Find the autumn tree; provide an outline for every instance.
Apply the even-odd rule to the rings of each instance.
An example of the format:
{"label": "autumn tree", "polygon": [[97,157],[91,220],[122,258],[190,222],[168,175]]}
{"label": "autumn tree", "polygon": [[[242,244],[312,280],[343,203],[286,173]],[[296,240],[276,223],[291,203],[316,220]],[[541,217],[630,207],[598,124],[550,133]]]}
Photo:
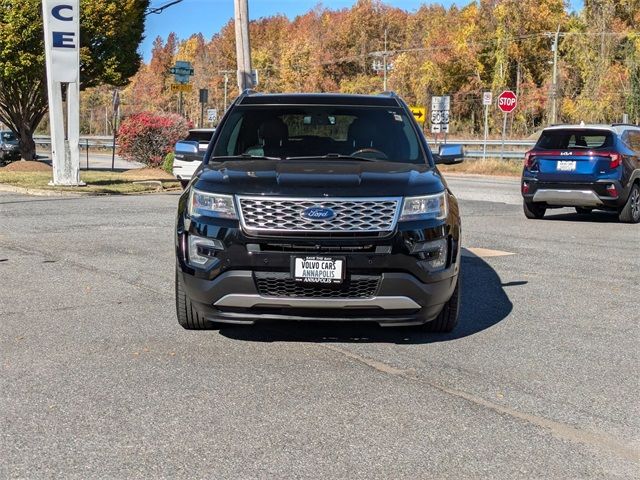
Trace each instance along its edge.
{"label": "autumn tree", "polygon": [[[19,138],[22,157],[28,160],[34,159],[36,154],[33,133],[47,111],[46,76],[41,0],[0,0],[0,118]],[[125,85],[130,77],[138,71],[141,60],[136,50],[143,37],[144,25],[144,13],[149,4],[149,0],[82,0],[80,4],[81,44],[80,55],[81,69],[80,77],[82,89],[105,83],[116,86]]]}
{"label": "autumn tree", "polygon": [[[558,94],[559,120],[564,121],[619,121],[625,111],[633,121],[640,122],[640,0],[585,0],[585,7],[578,12],[569,12],[565,0],[475,0],[462,7],[425,3],[413,13],[393,7],[379,0],[358,0],[350,8],[332,9],[320,5],[292,19],[279,15],[253,20],[250,25],[253,66],[260,74],[259,91],[343,92],[373,94],[383,90],[382,74],[371,67],[384,49],[384,31],[388,33],[388,61],[393,66],[388,75],[388,86],[413,105],[429,106],[431,95],[452,95],[452,131],[459,134],[480,134],[483,121],[482,92],[488,90],[497,95],[502,88],[512,88],[520,98],[518,109],[509,117],[508,130],[517,136],[529,136],[549,122],[552,94],[553,38],[559,27]],[[196,33],[182,40],[170,34],[166,41],[157,38],[150,63],[142,67],[125,96],[126,110],[131,113],[142,110],[177,111],[176,94],[170,94],[168,68],[174,60],[188,60],[194,64],[193,92],[185,95],[185,115],[194,122],[199,118],[198,89],[209,88],[210,105],[222,110],[224,103],[224,70],[236,71],[234,22],[230,21],[209,40]],[[500,131],[503,117],[497,108],[490,108],[490,128]],[[230,73],[228,95],[230,100],[238,94],[235,75]]]}

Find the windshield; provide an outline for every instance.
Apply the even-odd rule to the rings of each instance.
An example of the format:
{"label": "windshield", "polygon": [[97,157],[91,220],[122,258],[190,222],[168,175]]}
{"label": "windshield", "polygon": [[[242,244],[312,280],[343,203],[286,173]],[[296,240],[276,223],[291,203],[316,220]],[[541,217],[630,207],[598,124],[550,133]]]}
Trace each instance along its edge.
{"label": "windshield", "polygon": [[3,131],[5,132],[0,132],[0,137],[2,141],[9,142],[15,141],[16,139],[15,135],[12,132],[8,131]]}
{"label": "windshield", "polygon": [[569,129],[564,129],[560,130],[551,130],[543,132],[536,146],[538,149],[553,150],[580,149],[593,149],[610,148],[613,143],[613,138],[611,132],[605,130]]}
{"label": "windshield", "polygon": [[345,156],[370,160],[381,160],[408,163],[426,163],[416,132],[411,121],[401,108],[332,106],[320,105],[316,106],[237,106],[223,126],[213,152],[213,157],[238,156],[271,157],[279,158],[318,157],[341,158]]}

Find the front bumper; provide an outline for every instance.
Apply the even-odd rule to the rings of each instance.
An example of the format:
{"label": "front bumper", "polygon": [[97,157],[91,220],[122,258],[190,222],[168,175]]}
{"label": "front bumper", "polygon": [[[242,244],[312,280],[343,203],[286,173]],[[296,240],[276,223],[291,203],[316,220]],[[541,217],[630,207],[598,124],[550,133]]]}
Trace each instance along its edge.
{"label": "front bumper", "polygon": [[253,324],[258,321],[271,320],[361,321],[376,322],[383,326],[403,326],[423,324],[435,319],[453,293],[457,280],[457,267],[452,267],[452,276],[430,283],[424,283],[408,273],[382,273],[375,295],[365,298],[313,298],[264,296],[256,287],[255,272],[244,270],[235,270],[224,273],[212,280],[199,278],[179,270],[185,290],[190,299],[208,320],[224,323]]}
{"label": "front bumper", "polygon": [[5,160],[16,160],[20,158],[20,150],[18,149],[11,149],[9,150],[0,150],[0,158],[4,159]]}

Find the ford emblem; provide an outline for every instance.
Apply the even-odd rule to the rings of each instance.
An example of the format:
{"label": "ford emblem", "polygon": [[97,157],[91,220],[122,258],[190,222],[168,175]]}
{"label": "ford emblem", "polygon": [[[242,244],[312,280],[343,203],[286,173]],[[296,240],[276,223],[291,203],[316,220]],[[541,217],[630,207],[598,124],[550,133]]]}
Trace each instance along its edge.
{"label": "ford emblem", "polygon": [[335,212],[331,209],[318,206],[314,206],[306,209],[301,214],[303,218],[314,221],[323,221],[333,219],[335,216]]}

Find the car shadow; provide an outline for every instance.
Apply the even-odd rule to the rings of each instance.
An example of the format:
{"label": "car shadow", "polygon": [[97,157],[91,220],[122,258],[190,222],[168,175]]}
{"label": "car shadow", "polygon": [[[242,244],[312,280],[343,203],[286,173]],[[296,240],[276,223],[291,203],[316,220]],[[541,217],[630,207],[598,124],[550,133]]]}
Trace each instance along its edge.
{"label": "car shadow", "polygon": [[619,223],[618,215],[614,212],[604,211],[596,211],[586,214],[579,214],[574,211],[566,210],[548,210],[543,220],[556,221],[567,221],[591,223]]}
{"label": "car shadow", "polygon": [[231,339],[254,342],[301,342],[324,343],[330,342],[357,343],[423,344],[450,341],[466,337],[490,328],[505,319],[512,310],[513,306],[504,288],[524,286],[527,281],[517,281],[503,284],[499,276],[491,266],[479,257],[465,251],[462,260],[461,290],[462,298],[459,324],[453,332],[446,334],[424,333],[408,327],[381,327],[375,323],[339,322],[261,322],[251,326],[222,326],[219,331],[221,335]]}

